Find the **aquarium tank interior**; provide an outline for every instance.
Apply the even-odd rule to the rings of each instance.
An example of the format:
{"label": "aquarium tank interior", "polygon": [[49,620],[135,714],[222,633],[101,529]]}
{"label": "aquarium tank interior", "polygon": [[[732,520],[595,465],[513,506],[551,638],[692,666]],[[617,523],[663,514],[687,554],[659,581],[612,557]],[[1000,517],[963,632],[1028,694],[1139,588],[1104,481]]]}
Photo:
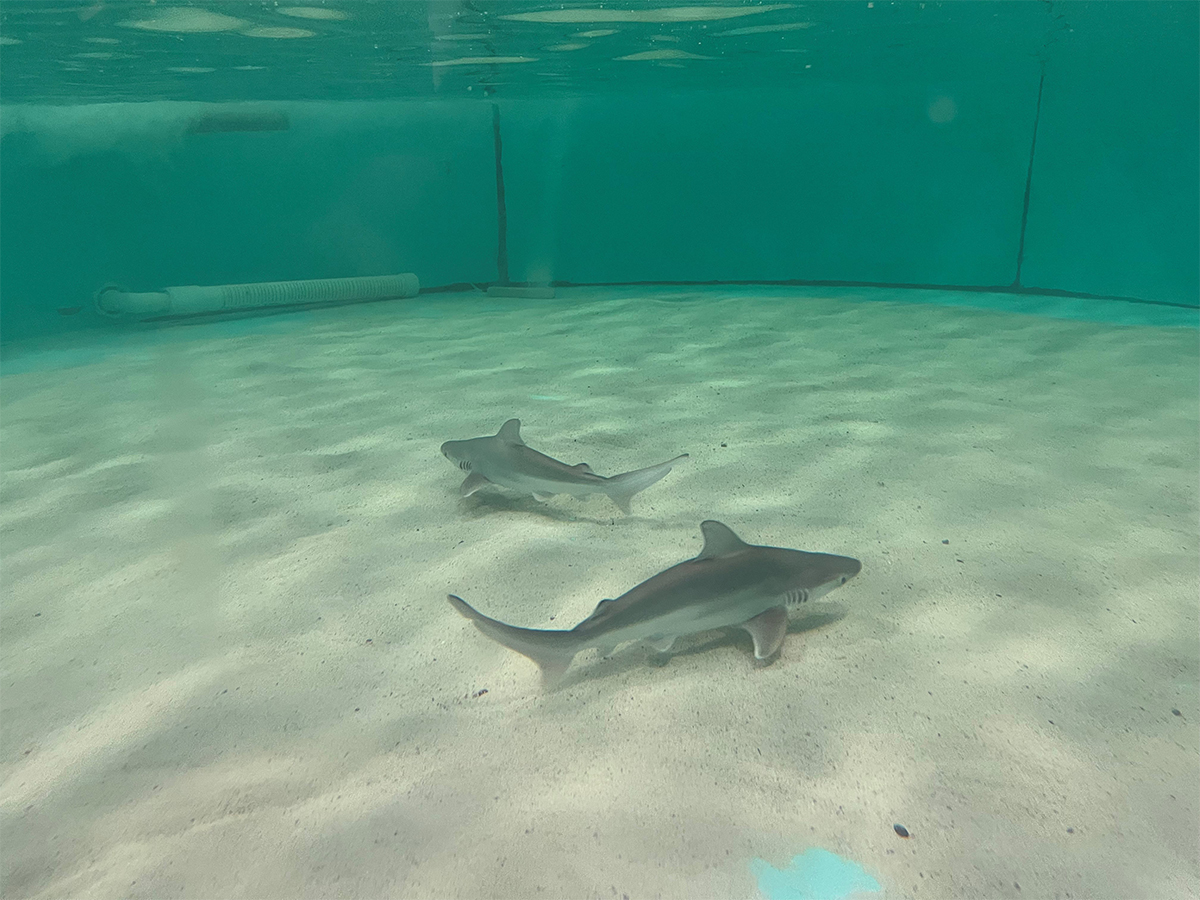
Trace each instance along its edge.
{"label": "aquarium tank interior", "polygon": [[1148,898],[1200,897],[1200,3],[1189,0],[823,0],[8,0],[0,5],[0,894],[7,898]]}

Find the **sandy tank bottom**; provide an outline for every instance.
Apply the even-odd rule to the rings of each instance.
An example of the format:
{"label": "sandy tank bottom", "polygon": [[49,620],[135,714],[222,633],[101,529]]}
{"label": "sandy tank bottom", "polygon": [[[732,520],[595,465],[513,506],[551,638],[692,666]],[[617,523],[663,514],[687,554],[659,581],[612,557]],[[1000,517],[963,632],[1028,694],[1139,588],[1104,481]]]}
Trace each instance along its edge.
{"label": "sandy tank bottom", "polygon": [[[8,348],[0,390],[3,586],[0,789],[4,897],[776,898],[804,883],[816,858],[868,879],[820,890],[892,897],[1180,897],[1200,895],[1198,784],[1198,342],[1195,328],[1058,319],[1035,302],[883,291],[570,289],[551,302],[502,301],[468,294]],[[863,573],[797,619],[775,664],[755,668],[745,633],[707,634],[682,643],[664,665],[638,646],[580,658],[559,690],[544,692],[533,664],[483,637],[445,601],[452,591],[495,618],[533,627],[572,627],[598,603],[700,550],[700,521],[722,520],[748,541],[859,557]],[[489,434],[515,415],[531,447],[609,475],[689,452],[690,458],[621,513],[605,498],[536,500],[489,489],[460,499],[461,474],[437,453],[441,441]]]}

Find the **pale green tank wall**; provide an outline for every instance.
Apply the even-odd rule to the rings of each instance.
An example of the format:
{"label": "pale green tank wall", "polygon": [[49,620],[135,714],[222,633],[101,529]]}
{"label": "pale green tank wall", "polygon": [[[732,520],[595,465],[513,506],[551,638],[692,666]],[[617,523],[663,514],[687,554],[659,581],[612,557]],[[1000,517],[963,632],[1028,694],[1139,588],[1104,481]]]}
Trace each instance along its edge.
{"label": "pale green tank wall", "polygon": [[[595,93],[576,98],[493,98],[501,111],[510,278],[583,282],[790,279],[991,286],[1015,282],[1035,119],[1037,123],[1021,285],[1196,305],[1200,292],[1200,3],[1055,3],[1051,16],[1030,13],[1003,32],[966,24],[953,58],[928,60],[920,72],[844,65],[835,78],[684,93]],[[291,106],[291,130],[243,134],[180,134],[177,106],[139,106],[146,121],[110,120],[88,108],[77,126],[64,110],[54,126],[24,127],[6,107],[0,185],[0,329],[5,339],[100,323],[87,308],[93,292],[110,281],[132,289],[415,271],[426,286],[498,278],[493,99]],[[79,316],[60,317],[58,307],[85,307]],[[1040,119],[1036,107],[1045,63]]]}
{"label": "pale green tank wall", "polygon": [[[1022,213],[1036,119],[1038,123],[1021,285],[1194,304],[1200,300],[1200,3],[1062,3],[1064,22],[1049,40],[1033,29],[1004,62],[973,73],[963,61],[922,81],[855,79],[757,92],[515,101],[503,107],[511,274],[514,279],[586,281],[798,279],[958,285],[1011,285],[1016,278]],[[1043,56],[1047,60],[1040,118],[1036,115]]]}

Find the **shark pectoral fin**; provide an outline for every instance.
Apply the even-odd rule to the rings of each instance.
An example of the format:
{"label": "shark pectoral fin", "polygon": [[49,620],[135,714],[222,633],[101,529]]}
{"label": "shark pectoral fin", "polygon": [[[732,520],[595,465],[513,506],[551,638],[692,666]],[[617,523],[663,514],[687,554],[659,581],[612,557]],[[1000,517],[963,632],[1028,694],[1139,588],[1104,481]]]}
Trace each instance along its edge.
{"label": "shark pectoral fin", "polygon": [[595,474],[591,468],[587,463],[580,463],[573,466],[572,468],[578,472],[586,474]]}
{"label": "shark pectoral fin", "polygon": [[648,641],[651,647],[656,651],[660,653],[665,653],[670,651],[676,640],[676,636],[668,636]]}
{"label": "shark pectoral fin", "polygon": [[787,612],[785,607],[777,607],[768,610],[742,624],[743,628],[750,634],[754,642],[756,659],[761,660],[768,659],[778,651],[784,640],[787,630]]}
{"label": "shark pectoral fin", "polygon": [[490,483],[488,479],[476,472],[471,472],[463,482],[460,488],[460,494],[464,497],[471,495],[485,485]]}
{"label": "shark pectoral fin", "polygon": [[535,491],[532,495],[537,501],[544,502],[554,497],[555,495],[551,493],[539,492]]}

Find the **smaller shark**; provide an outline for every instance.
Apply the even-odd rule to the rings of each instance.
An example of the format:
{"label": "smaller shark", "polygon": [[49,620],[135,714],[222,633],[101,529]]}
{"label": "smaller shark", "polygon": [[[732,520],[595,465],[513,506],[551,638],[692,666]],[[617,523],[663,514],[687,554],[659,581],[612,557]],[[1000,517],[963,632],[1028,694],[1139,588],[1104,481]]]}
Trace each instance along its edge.
{"label": "smaller shark", "polygon": [[597,647],[605,656],[625,641],[646,640],[659,652],[669,651],[677,637],[738,625],[752,635],[756,660],[767,660],[780,649],[787,631],[788,611],[839,587],[861,571],[861,561],[849,557],[746,544],[726,525],[709,519],[700,525],[705,544],[699,555],[656,574],[616,599],[603,599],[592,614],[570,630],[544,630],[516,627],[484,616],[456,595],[447,596],[452,606],[491,639],[533,660],[540,668],[547,683],[559,679],[580,651]]}
{"label": "smaller shark", "polygon": [[520,437],[520,419],[506,421],[496,435],[442,443],[441,450],[443,455],[469,474],[461,486],[461,496],[469,496],[489,482],[531,495],[542,502],[557,494],[568,494],[577,497],[604,492],[625,514],[629,514],[632,497],[666,476],[674,465],[688,456],[684,454],[657,465],[609,477],[597,475],[585,462],[571,466],[528,447]]}

